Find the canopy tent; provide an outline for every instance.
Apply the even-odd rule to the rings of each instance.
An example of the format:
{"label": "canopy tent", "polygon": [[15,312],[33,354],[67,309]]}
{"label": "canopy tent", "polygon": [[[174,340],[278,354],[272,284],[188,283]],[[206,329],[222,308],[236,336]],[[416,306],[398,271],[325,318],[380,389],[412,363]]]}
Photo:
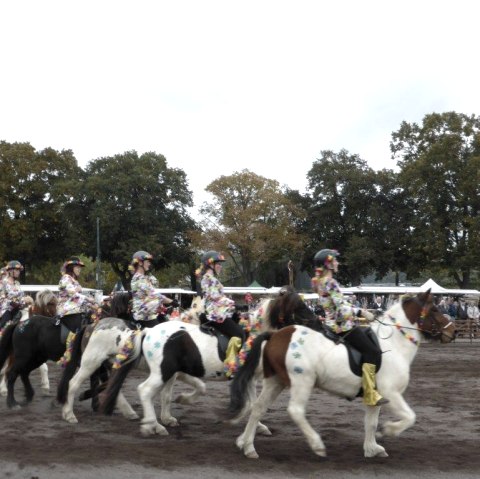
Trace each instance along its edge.
{"label": "canopy tent", "polygon": [[263,286],[259,284],[255,279],[248,287],[249,288],[264,288]]}
{"label": "canopy tent", "polygon": [[438,294],[456,296],[462,296],[466,295],[475,296],[480,296],[480,291],[473,289],[466,289],[444,288],[436,283],[433,279],[429,278],[423,285],[419,286],[360,286],[344,288],[341,288],[342,292],[346,294],[377,294],[381,295],[386,294],[396,294],[417,293],[424,292],[430,289],[433,294]]}

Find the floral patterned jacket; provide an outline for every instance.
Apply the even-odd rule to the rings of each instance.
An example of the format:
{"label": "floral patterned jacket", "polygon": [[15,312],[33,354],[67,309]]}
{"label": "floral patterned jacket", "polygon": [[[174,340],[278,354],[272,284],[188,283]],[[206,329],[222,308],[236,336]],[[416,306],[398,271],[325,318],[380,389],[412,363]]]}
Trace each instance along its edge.
{"label": "floral patterned jacket", "polygon": [[212,270],[208,270],[203,276],[201,282],[201,287],[204,297],[204,301],[205,313],[210,321],[222,322],[233,314],[235,310],[235,302],[224,295],[223,286],[214,274]]}
{"label": "floral patterned jacket", "polygon": [[17,306],[23,309],[24,305],[24,293],[18,281],[10,282],[7,277],[2,280],[0,288],[0,318],[7,311],[11,311]]}
{"label": "floral patterned jacket", "polygon": [[354,327],[355,310],[351,304],[346,301],[340,289],[337,281],[333,278],[317,275],[312,280],[312,286],[314,290],[319,296],[319,303],[324,308],[326,315],[326,325],[332,328],[337,334],[348,331]]}
{"label": "floral patterned jacket", "polygon": [[78,281],[68,274],[64,274],[61,278],[59,284],[59,291],[57,309],[57,314],[61,317],[68,315],[89,312],[92,308],[94,304],[94,300],[82,293],[82,288]]}
{"label": "floral patterned jacket", "polygon": [[134,319],[138,321],[142,321],[155,320],[158,315],[158,311],[160,307],[167,298],[160,293],[156,293],[151,279],[155,277],[151,275],[146,275],[139,273],[135,273],[131,281],[131,289],[133,298],[132,305],[132,311]]}

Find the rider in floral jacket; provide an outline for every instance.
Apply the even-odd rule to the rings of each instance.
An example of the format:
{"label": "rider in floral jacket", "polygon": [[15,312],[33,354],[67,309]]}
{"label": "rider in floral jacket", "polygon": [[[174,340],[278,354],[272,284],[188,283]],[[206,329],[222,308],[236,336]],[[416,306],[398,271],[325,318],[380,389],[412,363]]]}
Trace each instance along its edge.
{"label": "rider in floral jacket", "polygon": [[156,278],[152,275],[147,273],[150,269],[153,256],[145,251],[137,251],[133,256],[131,264],[135,272],[131,281],[132,299],[132,312],[134,321],[141,327],[152,327],[160,323],[158,316],[162,305],[166,304],[178,306],[178,302],[167,297],[160,293],[155,292],[156,282]]}
{"label": "rider in floral jacket", "polygon": [[86,319],[85,316],[92,312],[95,308],[96,304],[94,299],[82,293],[82,288],[78,280],[81,270],[85,265],[78,257],[72,256],[63,264],[61,272],[63,273],[59,283],[59,292],[57,308],[57,313],[64,325],[71,331],[75,333]]}
{"label": "rider in floral jacket", "polygon": [[319,296],[319,300],[326,313],[326,324],[362,354],[362,386],[364,394],[363,399],[364,404],[371,406],[379,406],[388,402],[377,392],[375,383],[376,365],[382,353],[378,346],[366,335],[364,329],[354,324],[355,308],[345,300],[337,282],[333,277],[333,273],[337,273],[339,264],[337,259],[339,255],[338,251],[331,249],[322,249],[314,256],[315,276],[312,280],[313,289]]}
{"label": "rider in floral jacket", "polygon": [[19,310],[25,307],[24,294],[19,282],[18,279],[23,268],[22,264],[18,261],[14,260],[9,262],[5,268],[4,272],[4,276],[1,282],[1,289],[0,294],[1,298],[0,311],[0,331],[4,328],[7,323],[14,319]]}

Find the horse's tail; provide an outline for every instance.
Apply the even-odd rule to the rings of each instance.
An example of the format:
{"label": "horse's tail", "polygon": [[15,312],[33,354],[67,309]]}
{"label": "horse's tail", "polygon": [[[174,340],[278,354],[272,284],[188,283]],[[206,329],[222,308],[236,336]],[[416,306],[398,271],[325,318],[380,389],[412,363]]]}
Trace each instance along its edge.
{"label": "horse's tail", "polygon": [[128,374],[138,363],[141,359],[142,346],[145,335],[144,331],[141,331],[140,334],[135,334],[133,338],[134,346],[132,351],[128,360],[112,371],[105,390],[101,395],[100,400],[99,411],[106,415],[112,415],[113,413],[117,398],[121,388]]}
{"label": "horse's tail", "polygon": [[57,401],[61,404],[65,404],[67,399],[69,383],[79,366],[82,355],[82,349],[81,347],[86,327],[83,327],[75,336],[72,346],[71,357],[64,369],[57,388]]}
{"label": "horse's tail", "polygon": [[228,415],[232,420],[238,417],[241,417],[250,396],[250,386],[254,377],[262,355],[262,346],[264,342],[269,340],[272,336],[273,332],[266,332],[261,334],[253,341],[252,348],[249,353],[244,364],[239,369],[236,373],[230,387],[230,403],[228,409]]}
{"label": "horse's tail", "polygon": [[10,325],[3,329],[3,333],[0,340],[0,371],[2,370],[5,363],[11,354],[13,350],[13,334],[17,325],[17,323]]}

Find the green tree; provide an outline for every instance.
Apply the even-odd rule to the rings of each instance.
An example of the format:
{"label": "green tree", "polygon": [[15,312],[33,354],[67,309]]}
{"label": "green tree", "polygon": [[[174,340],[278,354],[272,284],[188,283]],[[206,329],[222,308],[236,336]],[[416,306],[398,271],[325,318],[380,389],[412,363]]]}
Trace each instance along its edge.
{"label": "green tree", "polygon": [[[339,279],[344,283],[359,284],[362,277],[375,272],[378,280],[391,270],[403,272],[408,265],[407,258],[411,240],[409,225],[411,220],[412,210],[409,198],[399,186],[397,174],[392,170],[373,171],[358,155],[349,154],[345,149],[337,153],[330,151],[322,151],[321,156],[313,165],[307,176],[309,180],[309,202],[307,220],[303,228],[310,238],[304,265],[310,268],[312,259],[316,251],[325,247],[338,249],[341,253],[342,266],[339,273]],[[417,269],[412,265],[411,270],[417,274]]]}
{"label": "green tree", "polygon": [[71,150],[66,150],[59,152],[50,147],[38,152],[28,143],[9,143],[2,141],[0,147],[0,227],[2,233],[0,237],[0,256],[6,260],[14,258],[21,260],[27,267],[34,263],[38,264],[57,258],[61,261],[71,247],[75,246],[75,236],[72,231],[72,225],[66,219],[66,212],[73,202],[72,187],[82,175]]}
{"label": "green tree", "polygon": [[162,268],[177,264],[185,264],[185,275],[189,272],[191,260],[190,246],[187,232],[196,226],[188,213],[187,208],[192,206],[192,199],[185,173],[179,169],[168,167],[165,156],[150,152],[140,156],[133,150],[112,157],[102,158],[93,161],[86,167],[86,180],[79,193],[78,202],[86,205],[87,224],[91,233],[91,239],[85,251],[92,257],[96,257],[96,244],[94,240],[96,228],[96,218],[99,217],[102,261],[107,261],[128,289],[131,276],[127,268],[134,252],[138,250],[146,250],[155,256],[155,266]]}
{"label": "green tree", "polygon": [[210,249],[217,249],[230,256],[235,271],[245,286],[254,280],[260,265],[298,254],[303,250],[303,238],[297,231],[295,225],[298,218],[303,218],[304,212],[289,199],[286,190],[281,188],[278,182],[255,174],[246,169],[229,176],[221,176],[208,185],[206,190],[214,196],[213,202],[202,205],[201,212],[209,218],[203,225],[205,231],[197,241],[197,245],[205,250]]}
{"label": "green tree", "polygon": [[414,203],[415,213],[415,222],[412,226],[412,235],[414,239],[416,259],[422,258],[424,263],[448,270],[455,279],[459,287],[469,288],[472,269],[477,267],[480,261],[480,163],[480,118],[452,112],[430,114],[425,116],[421,125],[403,122],[399,130],[392,134],[391,150],[400,168],[400,183]]}

